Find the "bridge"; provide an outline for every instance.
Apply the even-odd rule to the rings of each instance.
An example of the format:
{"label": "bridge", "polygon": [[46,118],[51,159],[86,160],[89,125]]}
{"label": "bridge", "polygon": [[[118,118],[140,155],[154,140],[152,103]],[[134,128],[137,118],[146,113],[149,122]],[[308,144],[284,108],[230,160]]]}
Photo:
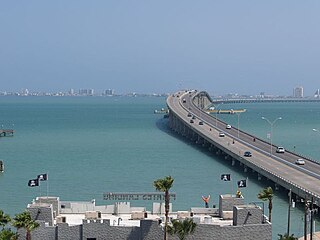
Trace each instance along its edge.
{"label": "bridge", "polygon": [[320,102],[320,99],[318,98],[242,98],[236,99],[233,98],[229,99],[217,99],[212,101],[213,105],[215,104],[219,104],[223,103],[226,104],[231,103],[229,104],[240,103],[262,103],[289,102]]}
{"label": "bridge", "polygon": [[[227,129],[227,124],[204,111],[212,104],[212,100],[206,92],[193,91],[181,91],[171,95],[167,99],[167,104],[169,111],[169,127],[179,134],[223,156],[226,161],[230,161],[234,166],[238,161],[245,171],[251,170],[257,172],[259,180],[263,176],[273,181],[276,189],[280,186],[293,192],[294,197],[308,200],[312,200],[314,204],[320,207],[320,162],[303,157],[293,152],[287,151],[280,153],[276,152],[277,146],[273,145],[265,141],[232,126],[231,129]],[[297,165],[296,160],[301,158],[305,161],[305,165]],[[250,157],[244,156],[245,151],[250,151],[253,155]],[[222,131],[225,136],[220,136]]]}

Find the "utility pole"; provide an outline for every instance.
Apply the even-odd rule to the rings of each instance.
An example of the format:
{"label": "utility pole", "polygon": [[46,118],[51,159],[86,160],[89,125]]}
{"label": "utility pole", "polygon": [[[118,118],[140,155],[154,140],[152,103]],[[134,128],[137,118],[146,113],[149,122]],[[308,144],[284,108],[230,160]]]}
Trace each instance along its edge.
{"label": "utility pole", "polygon": [[308,239],[312,240],[313,238],[313,203],[314,199],[312,196],[310,206],[310,238]]}
{"label": "utility pole", "polygon": [[305,209],[304,224],[304,240],[307,240],[307,222],[308,208],[308,204],[307,195],[305,198]]}
{"label": "utility pole", "polygon": [[288,195],[289,197],[288,213],[288,221],[287,232],[287,236],[289,236],[290,232],[290,216],[291,206],[292,196],[292,192],[290,188]]}

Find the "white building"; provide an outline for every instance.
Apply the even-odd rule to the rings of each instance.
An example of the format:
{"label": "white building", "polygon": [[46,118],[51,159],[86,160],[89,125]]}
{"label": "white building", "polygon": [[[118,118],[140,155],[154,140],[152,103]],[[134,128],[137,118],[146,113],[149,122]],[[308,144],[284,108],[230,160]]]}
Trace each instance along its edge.
{"label": "white building", "polygon": [[300,87],[295,87],[293,91],[293,97],[298,98],[302,98],[304,97],[303,88],[302,86],[298,86]]}

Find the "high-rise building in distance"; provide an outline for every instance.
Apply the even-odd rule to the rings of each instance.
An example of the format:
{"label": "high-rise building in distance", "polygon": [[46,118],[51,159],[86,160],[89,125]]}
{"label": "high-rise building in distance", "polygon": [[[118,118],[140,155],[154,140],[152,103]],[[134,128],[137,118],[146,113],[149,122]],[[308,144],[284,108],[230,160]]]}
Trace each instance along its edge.
{"label": "high-rise building in distance", "polygon": [[293,91],[293,97],[298,98],[303,98],[304,94],[303,93],[303,87],[301,86],[297,87],[295,87]]}
{"label": "high-rise building in distance", "polygon": [[114,94],[114,90],[112,89],[108,89],[104,91],[103,94],[109,96],[113,96]]}

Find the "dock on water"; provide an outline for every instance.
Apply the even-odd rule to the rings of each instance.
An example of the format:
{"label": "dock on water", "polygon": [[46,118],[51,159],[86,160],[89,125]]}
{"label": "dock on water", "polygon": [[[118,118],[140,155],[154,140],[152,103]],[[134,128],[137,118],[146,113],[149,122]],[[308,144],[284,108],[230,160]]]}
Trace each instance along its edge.
{"label": "dock on water", "polygon": [[0,137],[13,136],[14,132],[14,130],[12,129],[0,129]]}
{"label": "dock on water", "polygon": [[204,110],[208,113],[224,114],[236,114],[246,112],[246,109],[239,109],[235,110],[231,109],[230,110],[216,109],[207,109],[209,110]]}

